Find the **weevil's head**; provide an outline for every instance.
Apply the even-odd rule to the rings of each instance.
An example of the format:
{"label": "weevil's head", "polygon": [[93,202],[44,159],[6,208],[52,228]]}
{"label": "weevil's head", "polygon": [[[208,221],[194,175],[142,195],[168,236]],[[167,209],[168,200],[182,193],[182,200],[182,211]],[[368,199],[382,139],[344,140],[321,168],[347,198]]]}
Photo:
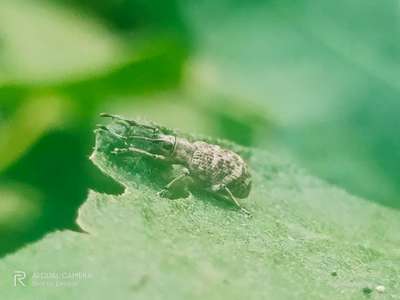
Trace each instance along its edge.
{"label": "weevil's head", "polygon": [[148,143],[149,149],[149,151],[155,154],[162,155],[166,157],[172,157],[175,151],[176,143],[176,137],[172,135],[159,134],[156,138],[146,139]]}
{"label": "weevil's head", "polygon": [[123,118],[119,116],[105,114],[101,114],[102,117],[112,118],[113,122],[107,126],[100,126],[100,129],[108,132],[115,140],[123,143],[127,147],[133,147],[150,152],[154,154],[162,155],[166,157],[171,157],[175,151],[176,141],[175,136],[166,134],[164,132],[159,126],[153,125],[155,126],[140,123],[136,121]]}
{"label": "weevil's head", "polygon": [[106,130],[112,135],[116,138],[121,140],[128,141],[133,137],[137,136],[154,137],[158,135],[159,129],[155,126],[146,125],[133,120],[126,119],[122,117],[116,115],[112,115],[103,113],[99,116],[107,118],[111,118],[113,122],[106,127],[104,126],[99,126]]}

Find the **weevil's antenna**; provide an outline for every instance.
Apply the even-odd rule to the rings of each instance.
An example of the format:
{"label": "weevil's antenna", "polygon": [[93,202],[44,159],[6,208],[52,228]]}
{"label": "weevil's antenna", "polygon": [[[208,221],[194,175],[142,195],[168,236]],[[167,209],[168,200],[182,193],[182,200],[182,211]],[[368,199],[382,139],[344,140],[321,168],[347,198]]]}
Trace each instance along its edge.
{"label": "weevil's antenna", "polygon": [[129,123],[137,123],[135,122],[127,119],[122,117],[122,116],[112,114],[104,113],[100,113],[100,117],[107,118],[115,119],[128,122]]}
{"label": "weevil's antenna", "polygon": [[109,117],[111,118],[115,118],[118,116],[106,113],[100,113],[100,117],[105,117],[105,118]]}

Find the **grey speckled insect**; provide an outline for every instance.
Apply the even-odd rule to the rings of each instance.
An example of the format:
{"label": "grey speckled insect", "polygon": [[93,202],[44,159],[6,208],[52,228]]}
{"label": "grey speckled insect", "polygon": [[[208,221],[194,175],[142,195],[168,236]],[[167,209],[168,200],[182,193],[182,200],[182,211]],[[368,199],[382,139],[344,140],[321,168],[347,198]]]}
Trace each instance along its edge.
{"label": "grey speckled insect", "polygon": [[[170,134],[158,126],[146,125],[117,116],[103,113],[101,117],[109,117],[125,126],[125,130],[121,132],[116,131],[104,126],[99,126],[99,130],[105,130],[123,142],[124,147],[114,149],[112,153],[117,154],[126,153],[146,156],[156,160],[163,161],[172,165],[176,164],[184,166],[183,173],[175,178],[158,193],[161,196],[165,196],[167,191],[174,185],[186,177],[190,176],[197,185],[211,192],[216,193],[229,199],[243,211],[247,213],[249,212],[241,206],[237,198],[245,198],[250,194],[252,180],[247,166],[242,157],[232,151],[219,146],[201,141],[192,142],[187,139]],[[137,140],[148,145],[145,150],[138,146]]]}

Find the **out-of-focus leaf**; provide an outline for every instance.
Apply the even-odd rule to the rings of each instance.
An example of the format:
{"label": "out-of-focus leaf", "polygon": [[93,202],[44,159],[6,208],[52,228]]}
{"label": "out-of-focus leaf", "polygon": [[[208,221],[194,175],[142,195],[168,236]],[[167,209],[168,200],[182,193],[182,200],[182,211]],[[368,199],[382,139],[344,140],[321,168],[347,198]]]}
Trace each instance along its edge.
{"label": "out-of-focus leaf", "polygon": [[396,126],[400,109],[398,79],[400,75],[399,63],[400,59],[400,42],[392,37],[399,35],[398,12],[395,2],[387,0],[374,3],[357,0],[316,3],[306,0],[301,2],[275,1],[258,1],[239,4],[235,1],[205,2],[201,4],[188,2],[182,3],[195,34],[197,49],[194,65],[197,85],[200,81],[205,88],[243,99],[265,105],[276,123],[275,131],[269,131],[270,135],[258,139],[261,145],[286,153],[317,174],[356,193],[372,200],[399,208],[400,180],[398,169],[400,161],[400,142]]}
{"label": "out-of-focus leaf", "polygon": [[33,97],[23,102],[23,103],[12,117],[7,120],[0,123],[0,172],[7,168],[10,164],[16,160],[33,144],[47,131],[65,118],[68,112],[68,104],[66,100],[52,96],[44,96],[40,97]]}
{"label": "out-of-focus leaf", "polygon": [[158,40],[153,40],[149,46],[146,42],[130,59],[119,65],[109,69],[104,72],[98,72],[96,75],[85,78],[60,83],[54,86],[55,89],[59,89],[63,92],[67,93],[75,98],[79,98],[88,101],[101,101],[108,100],[112,97],[124,95],[134,95],[160,91],[176,87],[181,82],[182,76],[182,69],[186,60],[187,52],[179,40],[169,40],[162,39]]}
{"label": "out-of-focus leaf", "polygon": [[182,15],[178,0],[156,0],[152,1],[132,0],[117,1],[101,0],[55,0],[68,5],[75,5],[80,11],[87,12],[93,15],[94,14],[118,30],[124,32],[132,32],[132,31],[155,35],[160,35],[167,34],[175,36],[180,36],[186,40],[190,39],[185,20]]}
{"label": "out-of-focus leaf", "polygon": [[30,233],[42,225],[40,221],[43,210],[43,196],[41,192],[31,186],[15,182],[5,181],[3,178],[0,187],[0,235],[1,239],[0,244],[0,256],[2,257],[6,252],[10,252],[34,239]]}
{"label": "out-of-focus leaf", "polygon": [[[6,185],[3,183],[0,187],[0,234],[4,239],[4,235],[10,232],[16,233],[21,231],[21,229],[34,225],[38,218],[41,212],[42,198],[39,192],[31,188],[22,185],[10,184]],[[2,243],[7,241],[2,239]]]}
{"label": "out-of-focus leaf", "polygon": [[122,42],[89,16],[80,14],[63,6],[54,5],[49,1],[25,0],[18,0],[14,1],[1,1],[0,6],[0,82],[12,82],[16,81],[31,82],[45,82],[71,78],[80,75],[93,73],[102,68],[119,62],[123,58],[124,50]]}

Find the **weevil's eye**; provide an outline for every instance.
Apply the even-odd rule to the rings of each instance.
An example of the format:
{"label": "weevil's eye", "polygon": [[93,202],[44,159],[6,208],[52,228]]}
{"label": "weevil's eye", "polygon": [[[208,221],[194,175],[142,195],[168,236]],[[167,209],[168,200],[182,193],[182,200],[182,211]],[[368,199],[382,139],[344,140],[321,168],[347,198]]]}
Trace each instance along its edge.
{"label": "weevil's eye", "polygon": [[168,154],[172,153],[174,144],[172,143],[168,141],[169,142],[162,142],[162,143],[161,147],[163,152]]}
{"label": "weevil's eye", "polygon": [[154,140],[154,144],[153,144],[156,149],[153,150],[157,152],[160,154],[168,156],[172,154],[174,147],[175,142],[175,138],[171,136],[160,136],[159,138]]}

